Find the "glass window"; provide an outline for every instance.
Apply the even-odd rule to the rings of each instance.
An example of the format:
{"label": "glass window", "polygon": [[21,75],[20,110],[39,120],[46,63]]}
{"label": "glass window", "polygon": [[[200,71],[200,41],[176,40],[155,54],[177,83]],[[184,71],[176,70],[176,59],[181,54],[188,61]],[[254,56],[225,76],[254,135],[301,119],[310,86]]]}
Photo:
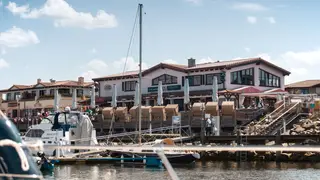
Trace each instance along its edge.
{"label": "glass window", "polygon": [[254,68],[250,68],[250,69],[241,70],[239,71],[231,72],[231,84],[249,85],[254,85]]}
{"label": "glass window", "polygon": [[50,95],[53,96],[54,94],[54,89],[50,89]]}
{"label": "glass window", "polygon": [[[201,75],[197,75],[199,76],[193,76],[193,82],[192,86],[200,86],[201,84]],[[191,82],[190,85],[191,87]]]}
{"label": "glass window", "polygon": [[135,91],[136,81],[128,81],[124,82],[124,90],[127,91]]}
{"label": "glass window", "polygon": [[77,96],[83,96],[84,92],[83,94],[83,89],[77,89]]}
{"label": "glass window", "polygon": [[216,76],[217,78],[218,84],[221,84],[222,83],[221,78],[221,73],[217,73],[219,74],[206,74],[206,85],[212,85],[213,83],[213,77]]}
{"label": "glass window", "polygon": [[9,101],[14,100],[12,98],[12,94],[11,93],[7,93],[7,95],[5,96],[7,96],[6,100]]}
{"label": "glass window", "polygon": [[259,69],[259,76],[260,86],[273,87],[280,87],[280,77],[274,75],[261,69]]}
{"label": "glass window", "polygon": [[40,90],[39,93],[40,96],[44,96],[46,92],[46,90]]}
{"label": "glass window", "polygon": [[44,131],[40,129],[30,129],[26,134],[25,136],[28,137],[41,138],[41,137],[44,133]]}
{"label": "glass window", "polygon": [[166,74],[164,74],[158,77],[153,79],[152,82],[153,87],[154,85],[158,85],[159,81],[163,81],[162,82],[163,85],[168,84],[175,84],[179,83],[177,81],[177,77]]}

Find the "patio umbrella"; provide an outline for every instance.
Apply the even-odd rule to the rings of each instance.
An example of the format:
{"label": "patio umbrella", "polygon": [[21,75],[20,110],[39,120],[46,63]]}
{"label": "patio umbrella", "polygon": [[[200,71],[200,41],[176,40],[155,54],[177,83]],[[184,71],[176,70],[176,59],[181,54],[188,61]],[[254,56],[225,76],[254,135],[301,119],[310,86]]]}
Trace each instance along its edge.
{"label": "patio umbrella", "polygon": [[158,94],[157,101],[157,105],[160,106],[163,104],[163,92],[162,85],[162,81],[159,81],[158,86]]}
{"label": "patio umbrella", "polygon": [[72,98],[72,109],[77,109],[77,89],[73,89]]}

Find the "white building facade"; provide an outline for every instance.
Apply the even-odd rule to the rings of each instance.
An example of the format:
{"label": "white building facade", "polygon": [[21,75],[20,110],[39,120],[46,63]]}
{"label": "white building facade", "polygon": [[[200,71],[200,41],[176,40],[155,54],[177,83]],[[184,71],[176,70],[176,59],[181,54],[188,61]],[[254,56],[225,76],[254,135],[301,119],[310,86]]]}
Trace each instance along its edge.
{"label": "white building facade", "polygon": [[[72,105],[72,94],[74,89],[77,89],[77,94],[78,100],[84,97],[90,97],[91,86],[94,84],[91,82],[84,82],[84,77],[79,77],[77,81],[73,81],[69,80],[65,81],[56,81],[51,79],[49,82],[44,82],[38,78],[36,84],[32,85],[12,85],[9,89],[5,89],[0,91],[0,109],[8,115],[8,117],[25,117],[27,112],[32,115],[36,115],[37,113],[43,111],[49,111],[53,109],[54,101],[54,90],[57,89],[61,97],[59,105],[61,109],[62,108]],[[20,96],[20,100],[16,98]]]}
{"label": "white building facade", "polygon": [[[183,104],[183,93],[184,79],[189,78],[191,102],[193,98],[196,102],[201,96],[210,98],[212,91],[212,81],[214,76],[217,76],[218,80],[219,91],[226,90],[232,90],[244,87],[252,87],[262,92],[274,89],[279,89],[284,90],[284,77],[291,73],[267,61],[260,58],[250,58],[248,59],[243,59],[227,61],[219,61],[210,63],[196,64],[195,59],[188,59],[188,66],[172,64],[161,63],[148,69],[142,71],[142,103],[146,105],[154,105],[156,98],[158,82],[162,80],[164,96],[164,102],[171,103]],[[133,71],[114,75],[93,79],[98,85],[100,98],[104,98],[106,102],[111,101],[112,91],[113,91],[112,87],[115,83],[117,89],[118,102],[129,102],[133,100],[135,88],[135,84],[138,80],[138,71]]]}

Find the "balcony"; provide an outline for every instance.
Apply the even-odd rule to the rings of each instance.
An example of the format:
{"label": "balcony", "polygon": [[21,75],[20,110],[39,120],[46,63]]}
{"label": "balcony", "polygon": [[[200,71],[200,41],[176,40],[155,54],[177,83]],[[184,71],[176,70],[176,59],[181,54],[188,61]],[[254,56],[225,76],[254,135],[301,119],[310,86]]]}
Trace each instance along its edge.
{"label": "balcony", "polygon": [[35,99],[35,95],[27,94],[29,95],[22,95],[21,99],[19,100],[22,101],[34,101]]}
{"label": "balcony", "polygon": [[47,95],[42,95],[37,99],[40,100],[49,100],[54,99],[54,95],[49,95],[51,94]]}

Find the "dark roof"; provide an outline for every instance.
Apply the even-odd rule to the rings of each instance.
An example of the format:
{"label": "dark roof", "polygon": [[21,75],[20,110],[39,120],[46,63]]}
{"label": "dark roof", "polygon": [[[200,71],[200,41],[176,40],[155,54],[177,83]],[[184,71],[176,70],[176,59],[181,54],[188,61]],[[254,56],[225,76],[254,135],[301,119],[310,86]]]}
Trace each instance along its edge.
{"label": "dark roof", "polygon": [[[148,69],[146,69],[142,71],[142,75],[145,75],[159,68],[166,68],[178,71],[185,72],[185,73],[194,71],[212,69],[228,69],[245,65],[256,63],[262,63],[266,65],[276,69],[280,71],[285,75],[289,75],[291,73],[290,72],[282,68],[263,59],[259,57],[257,58],[250,58],[231,60],[220,61],[204,63],[197,64],[193,67],[189,67],[185,65],[172,64],[166,63],[160,63]],[[139,72],[137,71],[129,71],[127,72],[110,75],[103,77],[95,78],[92,80],[96,81],[113,78],[114,78],[137,77]]]}
{"label": "dark roof", "polygon": [[285,84],[285,88],[307,88],[316,86],[320,85],[320,80],[304,80],[306,81],[301,81],[293,83],[286,85]]}

